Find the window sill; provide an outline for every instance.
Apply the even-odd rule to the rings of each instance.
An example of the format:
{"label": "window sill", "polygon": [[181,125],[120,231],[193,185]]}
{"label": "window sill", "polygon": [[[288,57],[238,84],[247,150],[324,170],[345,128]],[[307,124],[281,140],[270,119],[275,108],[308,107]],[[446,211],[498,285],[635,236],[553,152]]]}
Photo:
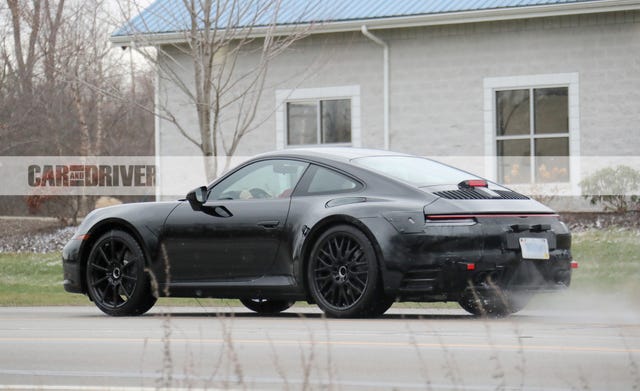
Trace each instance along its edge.
{"label": "window sill", "polygon": [[285,145],[285,149],[311,148],[318,148],[345,147],[351,147],[354,145],[351,143],[324,143],[322,144],[303,144],[289,145]]}

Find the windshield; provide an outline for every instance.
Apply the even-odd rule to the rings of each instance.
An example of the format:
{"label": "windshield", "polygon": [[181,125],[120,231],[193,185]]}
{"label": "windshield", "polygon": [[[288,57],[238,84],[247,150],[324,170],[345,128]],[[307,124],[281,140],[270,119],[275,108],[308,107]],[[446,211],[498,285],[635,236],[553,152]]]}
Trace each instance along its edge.
{"label": "windshield", "polygon": [[443,164],[438,162],[423,158],[410,156],[373,156],[353,159],[352,162],[378,172],[389,176],[412,184],[419,187],[450,184],[456,184],[462,181],[470,179],[482,179],[476,176]]}

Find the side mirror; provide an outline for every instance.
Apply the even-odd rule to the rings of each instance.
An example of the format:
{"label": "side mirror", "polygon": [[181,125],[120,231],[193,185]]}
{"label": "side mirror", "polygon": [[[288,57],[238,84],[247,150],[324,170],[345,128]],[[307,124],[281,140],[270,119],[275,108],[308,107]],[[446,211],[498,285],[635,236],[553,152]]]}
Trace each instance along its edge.
{"label": "side mirror", "polygon": [[191,191],[187,194],[186,198],[189,203],[194,210],[202,210],[202,205],[206,202],[207,194],[207,187],[202,186]]}

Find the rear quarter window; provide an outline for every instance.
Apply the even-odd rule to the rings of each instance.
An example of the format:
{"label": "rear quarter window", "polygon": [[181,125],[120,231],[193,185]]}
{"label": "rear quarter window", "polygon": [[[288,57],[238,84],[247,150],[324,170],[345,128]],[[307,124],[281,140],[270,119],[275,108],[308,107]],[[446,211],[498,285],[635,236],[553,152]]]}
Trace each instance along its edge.
{"label": "rear quarter window", "polygon": [[327,168],[318,166],[312,166],[311,170],[309,170],[309,178],[306,179],[308,184],[303,191],[304,194],[310,195],[336,193],[346,193],[358,191],[363,188],[363,185],[359,182],[343,174]]}

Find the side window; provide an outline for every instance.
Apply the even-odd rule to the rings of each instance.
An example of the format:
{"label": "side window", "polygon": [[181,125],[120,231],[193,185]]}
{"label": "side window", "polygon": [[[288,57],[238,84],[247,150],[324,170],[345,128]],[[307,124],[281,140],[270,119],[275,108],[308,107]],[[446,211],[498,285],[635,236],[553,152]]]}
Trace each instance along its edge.
{"label": "side window", "polygon": [[349,192],[359,190],[362,186],[360,183],[344,175],[324,167],[314,166],[315,171],[309,182],[308,188],[306,192],[307,194],[338,193]]}
{"label": "side window", "polygon": [[254,163],[242,168],[235,172],[213,187],[208,196],[208,200],[236,200],[259,199],[272,199],[289,197],[300,178],[308,165],[307,163],[291,160],[267,160]]}
{"label": "side window", "polygon": [[287,116],[287,145],[306,145],[340,143],[351,143],[352,133],[351,99],[320,99],[316,100],[288,102],[286,106]]}

